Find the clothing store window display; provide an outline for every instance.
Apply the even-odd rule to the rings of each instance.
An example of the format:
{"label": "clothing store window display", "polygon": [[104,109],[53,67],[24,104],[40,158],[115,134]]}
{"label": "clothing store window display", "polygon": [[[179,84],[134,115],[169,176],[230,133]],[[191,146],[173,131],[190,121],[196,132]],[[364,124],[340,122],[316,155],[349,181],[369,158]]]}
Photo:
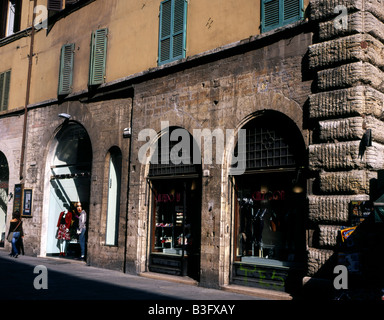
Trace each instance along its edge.
{"label": "clothing store window display", "polygon": [[66,254],[66,247],[67,243],[71,238],[70,234],[70,230],[72,219],[72,213],[67,210],[67,209],[60,213],[60,214],[57,225],[58,228],[56,238],[58,239],[59,243],[60,252],[60,256],[65,256]]}
{"label": "clothing store window display", "polygon": [[86,227],[87,215],[85,211],[82,207],[81,203],[77,203],[76,208],[79,215],[77,216],[79,221],[77,232],[79,235],[79,240],[81,252],[81,256],[80,258],[81,260],[85,260],[85,251],[86,231]]}
{"label": "clothing store window display", "polygon": [[24,236],[23,228],[22,224],[21,215],[19,211],[15,211],[12,216],[12,220],[10,222],[9,232],[8,234],[13,231],[13,236],[11,242],[12,246],[12,250],[10,254],[10,256],[17,258],[20,253],[22,249],[22,239]]}

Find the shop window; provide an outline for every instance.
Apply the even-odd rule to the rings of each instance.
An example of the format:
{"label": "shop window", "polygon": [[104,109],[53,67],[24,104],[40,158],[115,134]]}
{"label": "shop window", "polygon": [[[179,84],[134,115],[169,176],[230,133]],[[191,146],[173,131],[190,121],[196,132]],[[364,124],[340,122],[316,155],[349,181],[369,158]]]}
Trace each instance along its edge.
{"label": "shop window", "polygon": [[118,227],[118,222],[120,207],[121,174],[122,156],[120,150],[117,148],[113,148],[110,152],[109,165],[108,188],[108,198],[106,222],[106,236],[105,245],[117,245]]}
{"label": "shop window", "polygon": [[268,263],[279,261],[292,262],[302,259],[304,241],[303,236],[305,185],[303,161],[305,148],[295,136],[293,128],[272,117],[254,121],[245,127],[247,136],[246,162],[247,166],[244,175],[234,177],[237,198],[235,214],[236,231],[235,250],[235,260],[250,263],[258,263],[262,259]]}
{"label": "shop window", "polygon": [[160,10],[159,37],[159,52],[158,63],[159,65],[183,58],[185,57],[186,29],[186,24],[187,0],[167,0],[162,2],[161,1]]}
{"label": "shop window", "polygon": [[88,81],[89,86],[98,85],[104,83],[105,79],[106,57],[107,51],[107,43],[108,29],[99,29],[92,33],[91,42],[90,62],[89,79],[89,83]]}
{"label": "shop window", "polygon": [[[185,143],[186,133],[176,141],[171,140],[175,127],[163,133],[158,141],[156,157],[152,162],[150,166],[149,182],[152,190],[153,207],[152,216],[151,253],[149,269],[154,272],[168,273],[176,275],[187,275],[197,279],[199,275],[200,255],[201,209],[201,165],[193,165],[193,152],[184,152],[180,149],[177,155],[181,163],[161,163],[162,156],[170,155],[181,140]],[[183,129],[189,136],[188,142],[183,146],[191,146],[185,149],[193,150],[194,141],[191,135]],[[162,144],[167,139],[167,148]]]}
{"label": "shop window", "polygon": [[262,0],[261,5],[261,15],[262,19],[261,26],[261,31],[264,32],[298,21],[303,18],[303,0]]}
{"label": "shop window", "polygon": [[9,99],[10,81],[11,75],[11,71],[10,70],[0,74],[0,111],[4,111],[8,109]]}
{"label": "shop window", "polygon": [[75,44],[67,44],[62,47],[61,51],[60,64],[59,76],[58,95],[66,95],[71,93],[72,91],[73,70],[74,54]]}
{"label": "shop window", "polygon": [[20,31],[21,12],[22,2],[21,0],[0,0],[0,38],[6,37],[11,35],[19,31]]}

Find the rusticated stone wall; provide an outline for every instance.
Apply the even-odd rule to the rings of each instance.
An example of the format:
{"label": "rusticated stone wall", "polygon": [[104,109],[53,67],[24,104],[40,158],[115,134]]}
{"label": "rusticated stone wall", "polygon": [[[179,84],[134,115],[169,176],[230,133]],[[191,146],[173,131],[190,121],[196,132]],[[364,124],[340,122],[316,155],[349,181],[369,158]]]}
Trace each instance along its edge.
{"label": "rusticated stone wall", "polygon": [[[317,75],[312,93],[309,98],[309,118],[316,124],[312,142],[309,148],[309,168],[315,177],[313,192],[309,197],[309,219],[312,224],[314,235],[308,246],[308,276],[316,277],[334,256],[338,233],[343,225],[347,225],[350,200],[372,200],[371,184],[378,178],[378,171],[384,167],[384,113],[384,74],[382,70],[384,66],[384,3],[378,0],[348,0],[344,1],[322,0],[313,0],[310,5],[309,19],[316,25],[313,44],[309,47],[309,68]],[[362,150],[359,145],[366,129],[372,129],[372,145]],[[341,4],[347,12],[344,28],[338,23],[342,13],[334,9]]]}

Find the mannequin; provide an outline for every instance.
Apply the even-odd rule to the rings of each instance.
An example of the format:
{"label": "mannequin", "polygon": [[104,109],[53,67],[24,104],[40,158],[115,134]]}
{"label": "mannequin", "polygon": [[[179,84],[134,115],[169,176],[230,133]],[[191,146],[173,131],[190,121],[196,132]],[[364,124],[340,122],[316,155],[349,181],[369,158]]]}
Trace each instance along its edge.
{"label": "mannequin", "polygon": [[57,236],[56,238],[59,240],[60,250],[60,256],[65,256],[66,248],[66,242],[71,239],[70,238],[70,234],[69,229],[71,225],[72,217],[72,213],[67,210],[63,210],[65,211],[61,212],[58,221],[57,225],[58,229]]}

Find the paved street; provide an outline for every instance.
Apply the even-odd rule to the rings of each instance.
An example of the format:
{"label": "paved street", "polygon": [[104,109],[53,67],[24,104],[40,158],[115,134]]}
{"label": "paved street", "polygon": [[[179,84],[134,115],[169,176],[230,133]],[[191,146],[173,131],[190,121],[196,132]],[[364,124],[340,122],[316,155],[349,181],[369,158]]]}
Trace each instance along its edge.
{"label": "paved street", "polygon": [[[51,305],[61,304],[64,299],[87,305],[91,302],[92,306],[107,303],[124,302],[124,307],[132,307],[146,315],[152,312],[159,315],[168,310],[161,309],[161,305],[174,306],[182,306],[192,314],[192,303],[203,303],[207,305],[214,301],[215,306],[211,306],[210,313],[219,312],[218,306],[225,309],[219,309],[225,314],[235,313],[236,309],[228,309],[236,302],[237,314],[244,311],[247,304],[257,300],[265,300],[265,298],[219,290],[203,288],[193,285],[126,274],[121,272],[92,267],[78,261],[62,259],[20,256],[16,259],[8,256],[8,252],[1,248],[0,253],[0,303],[3,307],[37,305],[42,302],[47,302]],[[41,266],[47,270],[47,289],[36,289],[35,284],[43,286]],[[29,308],[21,308],[21,312],[30,313]],[[40,269],[33,273],[37,265]],[[168,312],[177,311],[169,308]],[[208,309],[199,311],[207,313]]]}
{"label": "paved street", "polygon": [[[19,300],[70,300],[74,299],[91,300],[170,300],[174,299],[209,300],[248,300],[261,299],[257,297],[218,290],[203,288],[193,285],[178,283],[126,274],[116,271],[92,267],[77,261],[62,259],[20,256],[16,259],[8,256],[8,252],[0,249],[0,285],[4,290],[0,290],[0,300],[14,299]],[[41,271],[34,272],[35,266],[46,266],[48,273],[48,289],[35,290],[34,283],[35,278],[42,275]]]}

